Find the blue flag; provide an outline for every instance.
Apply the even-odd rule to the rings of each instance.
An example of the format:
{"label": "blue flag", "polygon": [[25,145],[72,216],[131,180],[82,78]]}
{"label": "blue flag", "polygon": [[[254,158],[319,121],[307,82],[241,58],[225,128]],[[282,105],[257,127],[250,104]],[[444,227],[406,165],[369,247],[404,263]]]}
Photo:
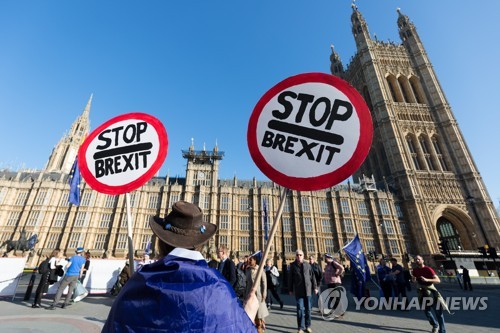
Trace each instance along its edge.
{"label": "blue flag", "polygon": [[355,238],[349,243],[345,245],[343,249],[348,256],[351,263],[351,267],[355,268],[354,272],[359,280],[365,282],[371,279],[371,276],[369,268],[366,258],[363,252],[362,245],[357,234],[356,234]]}
{"label": "blue flag", "polygon": [[70,185],[69,202],[77,206],[80,204],[80,187],[79,189],[80,181],[81,177],[78,164],[78,157],[76,157],[72,167],[70,173],[68,181]]}
{"label": "blue flag", "polygon": [[259,265],[262,259],[263,254],[262,251],[258,250],[260,251],[258,251],[251,255],[251,257],[252,257],[256,258],[257,263],[259,263]]}
{"label": "blue flag", "polygon": [[151,252],[151,240],[149,241],[148,242],[145,249],[145,254],[149,255]]}
{"label": "blue flag", "polygon": [[268,238],[268,219],[267,206],[265,198],[263,201],[264,220],[264,234],[265,232],[264,238],[267,242]]}

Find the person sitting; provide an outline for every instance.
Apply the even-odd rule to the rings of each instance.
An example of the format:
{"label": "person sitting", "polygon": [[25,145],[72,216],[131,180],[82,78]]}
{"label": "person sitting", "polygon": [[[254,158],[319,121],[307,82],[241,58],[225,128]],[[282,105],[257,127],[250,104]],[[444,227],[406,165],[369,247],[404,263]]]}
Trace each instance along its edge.
{"label": "person sitting", "polygon": [[257,332],[253,322],[259,305],[255,292],[251,293],[245,304],[245,309],[240,305],[230,284],[217,270],[209,268],[200,251],[215,233],[217,229],[216,225],[203,221],[202,210],[195,205],[184,201],[178,201],[172,206],[172,210],[164,219],[155,216],[150,219],[150,227],[159,240],[158,249],[164,257],[154,263],[145,266],[131,277],[123,288],[113,304],[102,332],[149,332],[153,331],[180,332]]}

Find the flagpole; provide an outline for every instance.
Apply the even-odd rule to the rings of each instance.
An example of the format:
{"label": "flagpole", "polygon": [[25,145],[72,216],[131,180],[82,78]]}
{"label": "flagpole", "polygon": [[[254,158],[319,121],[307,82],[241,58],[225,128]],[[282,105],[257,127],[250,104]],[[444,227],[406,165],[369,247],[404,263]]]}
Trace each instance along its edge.
{"label": "flagpole", "polygon": [[128,251],[129,263],[130,277],[134,272],[134,254],[132,234],[132,220],[130,200],[130,195],[128,192],[125,194],[126,198],[126,204],[127,220],[128,242]]}
{"label": "flagpole", "polygon": [[255,280],[249,295],[255,292],[260,285],[261,278],[263,273],[265,262],[273,242],[275,233],[276,233],[281,217],[285,202],[286,197],[290,190],[284,187],[281,195],[279,207],[275,217],[272,229],[262,257],[257,273]]}

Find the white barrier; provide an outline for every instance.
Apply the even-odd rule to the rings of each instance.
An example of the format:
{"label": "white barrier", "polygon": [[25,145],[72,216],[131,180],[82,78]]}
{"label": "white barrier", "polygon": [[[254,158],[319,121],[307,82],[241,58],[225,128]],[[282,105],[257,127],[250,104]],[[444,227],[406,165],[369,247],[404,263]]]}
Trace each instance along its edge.
{"label": "white barrier", "polygon": [[21,276],[22,276],[25,265],[26,265],[27,257],[22,258],[0,258],[0,296],[14,296]]}
{"label": "white barrier", "polygon": [[[90,294],[104,294],[110,291],[123,267],[124,267],[127,260],[121,259],[91,259],[89,270],[86,275],[83,284],[89,293]],[[55,294],[60,284],[61,277],[58,282],[50,286],[48,293],[51,294]],[[66,288],[63,294],[67,293],[68,288]]]}

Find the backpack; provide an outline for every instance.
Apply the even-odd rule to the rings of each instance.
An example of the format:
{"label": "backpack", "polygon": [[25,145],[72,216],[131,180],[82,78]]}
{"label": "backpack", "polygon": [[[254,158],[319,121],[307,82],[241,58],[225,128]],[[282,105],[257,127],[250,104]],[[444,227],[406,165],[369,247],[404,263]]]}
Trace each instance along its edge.
{"label": "backpack", "polygon": [[246,286],[247,280],[245,272],[243,270],[236,268],[236,277],[237,277],[235,286],[234,287],[235,292],[238,297],[244,297]]}

